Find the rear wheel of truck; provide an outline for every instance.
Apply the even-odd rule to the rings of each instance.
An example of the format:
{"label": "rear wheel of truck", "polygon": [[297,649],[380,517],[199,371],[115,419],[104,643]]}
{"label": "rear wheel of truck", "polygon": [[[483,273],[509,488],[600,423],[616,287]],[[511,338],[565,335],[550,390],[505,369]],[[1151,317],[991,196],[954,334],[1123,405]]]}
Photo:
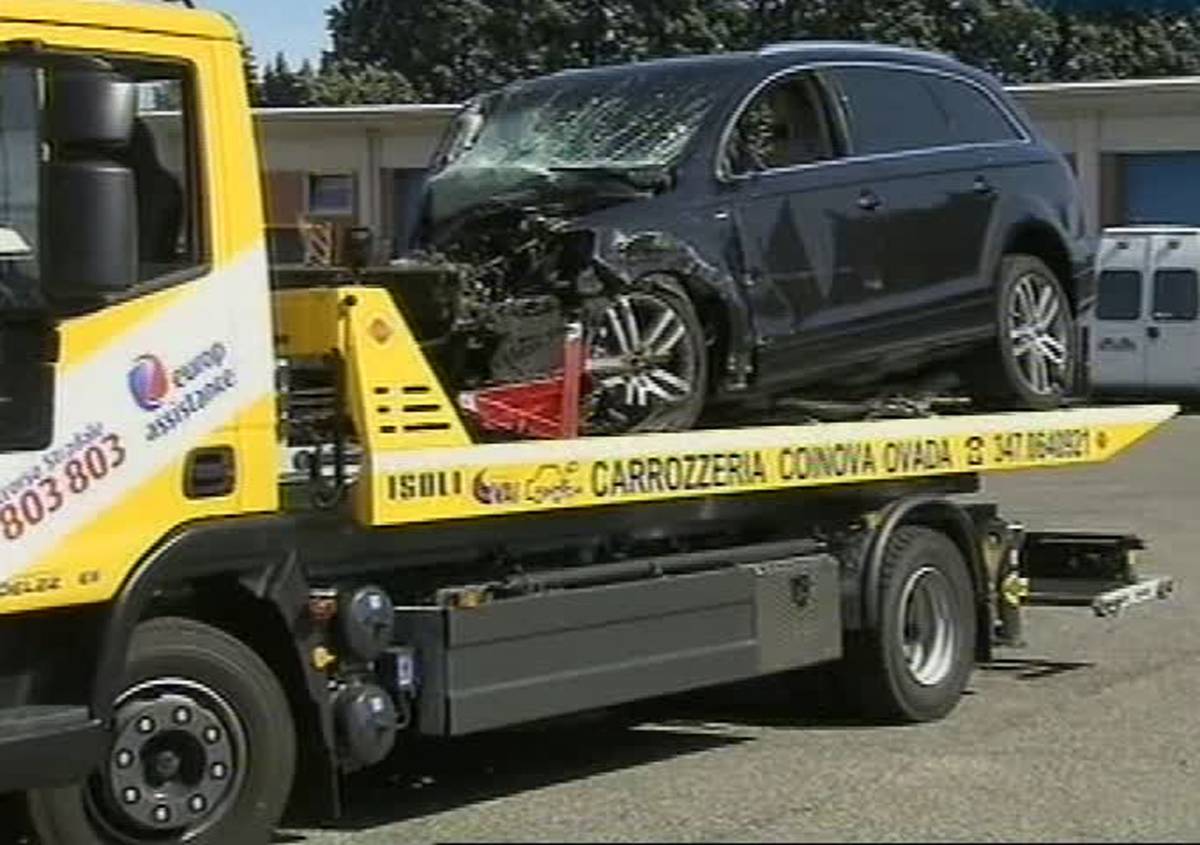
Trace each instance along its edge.
{"label": "rear wheel of truck", "polygon": [[114,708],[114,740],[104,765],[83,784],[31,792],[28,796],[29,820],[42,845],[174,843],[267,843],[282,814],[295,770],[296,740],[288,701],[275,675],[254,651],[221,630],[183,618],[159,618],[139,624],[132,638],[123,685]]}
{"label": "rear wheel of truck", "polygon": [[944,533],[915,524],[896,529],[884,551],[879,585],[880,615],[878,630],[853,633],[847,643],[846,658],[837,666],[838,685],[856,714],[883,721],[921,722],[938,719],[949,713],[958,702],[975,665],[976,611],[972,586],[965,559],[956,544]]}

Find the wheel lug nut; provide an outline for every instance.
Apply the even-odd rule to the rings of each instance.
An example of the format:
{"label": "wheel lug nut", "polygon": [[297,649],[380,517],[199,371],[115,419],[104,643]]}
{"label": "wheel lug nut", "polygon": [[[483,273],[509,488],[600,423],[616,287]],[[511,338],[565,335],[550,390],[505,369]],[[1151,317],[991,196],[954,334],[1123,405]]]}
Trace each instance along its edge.
{"label": "wheel lug nut", "polygon": [[163,823],[169,822],[171,818],[171,810],[165,805],[160,804],[153,809],[153,817],[156,822]]}
{"label": "wheel lug nut", "polygon": [[149,717],[142,717],[137,724],[137,729],[140,733],[147,734],[151,733],[155,730],[156,725],[153,719]]}
{"label": "wheel lug nut", "polygon": [[220,731],[215,727],[209,726],[203,732],[203,737],[205,741],[211,744],[214,744],[220,740]]}
{"label": "wheel lug nut", "polygon": [[122,791],[122,798],[126,804],[135,804],[139,802],[141,797],[139,790],[133,787],[129,787]]}
{"label": "wheel lug nut", "polygon": [[221,780],[225,778],[227,774],[227,768],[225,764],[220,762],[215,762],[210,768],[211,775],[214,779]]}
{"label": "wheel lug nut", "polygon": [[189,808],[195,813],[203,813],[207,808],[207,801],[203,795],[198,794],[193,796],[189,801]]}
{"label": "wheel lug nut", "polygon": [[189,723],[192,717],[191,711],[185,707],[178,707],[173,714],[173,718],[176,723],[182,725]]}
{"label": "wheel lug nut", "polygon": [[135,759],[134,755],[129,749],[121,749],[117,754],[115,759],[118,767],[123,769],[131,766]]}

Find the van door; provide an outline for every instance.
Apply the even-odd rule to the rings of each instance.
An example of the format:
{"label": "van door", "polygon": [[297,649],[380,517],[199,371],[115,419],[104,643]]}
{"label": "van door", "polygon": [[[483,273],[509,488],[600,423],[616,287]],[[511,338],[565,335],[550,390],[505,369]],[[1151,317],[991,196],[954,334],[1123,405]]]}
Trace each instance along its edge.
{"label": "van door", "polygon": [[1143,236],[1122,236],[1103,240],[1098,258],[1097,297],[1089,338],[1089,379],[1092,389],[1098,392],[1142,392],[1146,386],[1145,342],[1148,328],[1143,301],[1145,297],[1144,284],[1148,239]]}
{"label": "van door", "polygon": [[1200,266],[1200,259],[1194,237],[1164,235],[1151,238],[1151,264],[1153,268],[1150,317],[1146,330],[1146,377],[1148,390],[1170,392],[1200,390],[1200,325],[1197,320],[1200,297],[1200,281],[1196,268]]}

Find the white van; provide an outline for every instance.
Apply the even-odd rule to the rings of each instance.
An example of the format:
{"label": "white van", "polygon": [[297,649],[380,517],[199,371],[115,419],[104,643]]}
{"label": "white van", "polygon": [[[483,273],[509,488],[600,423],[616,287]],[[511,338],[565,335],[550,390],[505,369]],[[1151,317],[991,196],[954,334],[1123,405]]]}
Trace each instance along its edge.
{"label": "white van", "polygon": [[1097,294],[1094,306],[1083,320],[1087,349],[1088,378],[1092,394],[1200,394],[1200,323],[1197,319],[1200,302],[1200,227],[1147,225],[1105,229],[1097,253]]}

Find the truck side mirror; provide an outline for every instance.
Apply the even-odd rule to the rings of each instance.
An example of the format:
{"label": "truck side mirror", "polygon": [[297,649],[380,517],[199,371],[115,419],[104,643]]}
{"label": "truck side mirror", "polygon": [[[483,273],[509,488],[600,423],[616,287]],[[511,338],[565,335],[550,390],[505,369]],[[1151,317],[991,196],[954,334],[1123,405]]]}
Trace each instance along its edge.
{"label": "truck side mirror", "polygon": [[42,281],[48,296],[64,303],[89,303],[130,288],[138,281],[138,248],[136,179],[132,170],[121,161],[132,140],[137,91],[131,81],[107,69],[89,68],[54,68],[48,75],[45,124],[50,156],[43,169],[43,192]]}

